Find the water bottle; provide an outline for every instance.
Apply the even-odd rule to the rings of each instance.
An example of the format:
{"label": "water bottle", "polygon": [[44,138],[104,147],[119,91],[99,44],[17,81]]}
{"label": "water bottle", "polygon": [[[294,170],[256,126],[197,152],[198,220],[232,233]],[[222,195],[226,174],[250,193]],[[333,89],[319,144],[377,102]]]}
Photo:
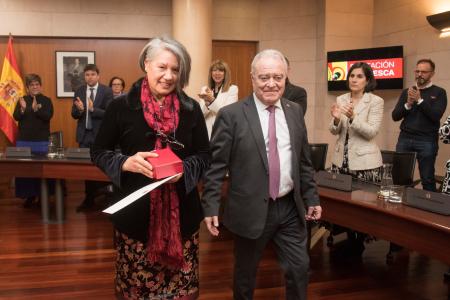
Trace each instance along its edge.
{"label": "water bottle", "polygon": [[392,172],[392,164],[383,164],[382,169],[382,173],[381,184],[379,192],[379,196],[384,199],[386,200],[389,198],[390,194],[391,186],[393,185]]}

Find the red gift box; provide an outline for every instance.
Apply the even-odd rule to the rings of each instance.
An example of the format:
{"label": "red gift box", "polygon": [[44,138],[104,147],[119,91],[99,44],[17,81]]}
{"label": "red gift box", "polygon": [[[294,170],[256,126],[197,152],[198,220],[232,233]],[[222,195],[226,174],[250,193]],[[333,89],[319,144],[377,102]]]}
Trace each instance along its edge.
{"label": "red gift box", "polygon": [[160,179],[174,175],[183,172],[183,165],[181,159],[173,153],[169,146],[163,149],[159,149],[152,151],[158,154],[158,157],[148,157],[147,160],[153,167],[153,173],[155,179]]}

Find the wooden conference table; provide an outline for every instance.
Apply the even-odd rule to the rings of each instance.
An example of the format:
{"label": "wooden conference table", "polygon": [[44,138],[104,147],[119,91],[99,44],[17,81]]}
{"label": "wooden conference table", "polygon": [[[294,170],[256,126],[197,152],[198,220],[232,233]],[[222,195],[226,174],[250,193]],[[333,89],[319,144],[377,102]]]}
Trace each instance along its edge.
{"label": "wooden conference table", "polygon": [[55,179],[55,197],[56,223],[60,223],[64,221],[64,198],[62,186],[62,179],[86,180],[109,181],[106,175],[99,169],[88,159],[49,158],[45,157],[21,158],[12,158],[0,157],[0,176],[28,177],[41,178],[41,212],[43,222],[47,223],[51,222],[50,218],[48,198],[48,188],[47,179]]}
{"label": "wooden conference table", "polygon": [[[323,210],[322,219],[337,224],[370,234],[382,239],[388,240],[444,262],[450,265],[450,217],[428,212],[401,204],[394,204],[378,199],[376,193],[378,187],[371,185],[361,185],[359,190],[348,192],[319,187],[319,193]],[[64,199],[61,182],[62,179],[109,181],[105,174],[91,163],[89,159],[84,159],[12,158],[0,157],[0,175],[5,176],[30,177],[41,178],[41,198],[42,218],[43,222],[49,222],[49,212],[47,179],[56,179],[55,193],[56,199],[56,222],[64,222]]]}
{"label": "wooden conference table", "polygon": [[337,224],[372,235],[378,238],[394,242],[407,248],[439,260],[450,265],[450,217],[410,207],[404,204],[393,204],[377,198],[378,187],[366,184],[362,185],[361,189],[350,192],[345,192],[319,187],[319,193],[323,210],[322,219]]}

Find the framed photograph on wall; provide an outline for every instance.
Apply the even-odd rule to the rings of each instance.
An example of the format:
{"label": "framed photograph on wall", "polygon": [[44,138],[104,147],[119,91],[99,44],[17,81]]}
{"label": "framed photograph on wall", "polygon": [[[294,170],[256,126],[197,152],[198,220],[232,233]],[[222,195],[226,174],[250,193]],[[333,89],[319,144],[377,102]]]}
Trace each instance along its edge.
{"label": "framed photograph on wall", "polygon": [[56,75],[57,97],[62,98],[73,97],[75,89],[76,90],[85,83],[83,71],[86,64],[95,64],[95,51],[56,51]]}

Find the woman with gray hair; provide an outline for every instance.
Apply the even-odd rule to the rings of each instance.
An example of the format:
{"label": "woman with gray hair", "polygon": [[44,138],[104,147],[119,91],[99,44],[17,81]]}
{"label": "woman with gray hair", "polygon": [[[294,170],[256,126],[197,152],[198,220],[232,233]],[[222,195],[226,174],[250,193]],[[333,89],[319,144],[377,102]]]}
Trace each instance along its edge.
{"label": "woman with gray hair", "polygon": [[[20,97],[13,114],[14,119],[18,122],[18,139],[15,146],[22,147],[30,147],[33,154],[38,155],[44,155],[48,152],[48,147],[50,131],[50,121],[53,115],[53,107],[51,99],[42,94],[42,81],[40,75],[31,73],[25,76],[25,83],[28,94],[23,97]],[[23,206],[27,208],[31,206],[40,194],[40,180],[37,178],[16,178],[16,197],[26,199]]]}
{"label": "woman with gray hair", "polygon": [[[128,94],[116,98],[108,107],[91,153],[93,162],[108,175],[115,186],[116,199],[120,199],[155,180],[152,164],[146,159],[158,157],[152,150],[169,147],[183,161],[183,174],[176,177],[110,217],[114,225],[117,254],[116,267],[116,292],[119,298],[132,299],[197,299],[199,282],[198,261],[198,229],[203,216],[196,184],[209,164],[210,155],[207,131],[202,112],[198,103],[186,95],[182,90],[188,82],[190,70],[190,57],[183,45],[173,39],[156,37],[152,39],[143,49],[139,58],[139,65],[146,75],[133,84]],[[121,154],[114,151],[116,144],[121,148]]]}

